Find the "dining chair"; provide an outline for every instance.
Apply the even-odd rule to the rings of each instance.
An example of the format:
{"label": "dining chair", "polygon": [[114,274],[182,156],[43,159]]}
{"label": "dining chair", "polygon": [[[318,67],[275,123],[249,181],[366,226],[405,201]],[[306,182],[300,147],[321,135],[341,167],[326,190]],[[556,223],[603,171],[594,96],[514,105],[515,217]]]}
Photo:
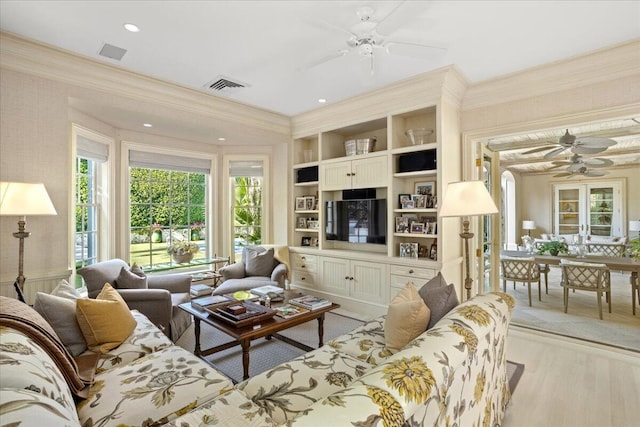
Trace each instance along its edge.
{"label": "dining chair", "polygon": [[597,296],[599,315],[600,320],[603,320],[602,307],[602,295],[604,292],[608,306],[608,310],[611,314],[611,296],[610,273],[608,267],[604,264],[599,264],[569,261],[562,259],[560,265],[562,269],[562,278],[564,289],[564,310],[567,314],[568,308],[569,289],[596,292]]}
{"label": "dining chair", "polygon": [[605,256],[618,257],[623,257],[626,250],[626,245],[623,243],[587,243],[587,252],[594,254],[599,253]]}
{"label": "dining chair", "polygon": [[502,257],[500,261],[501,263],[503,286],[503,292],[506,292],[506,284],[508,280],[514,281],[514,290],[516,282],[521,282],[527,284],[528,288],[528,292],[529,306],[532,306],[531,293],[531,282],[538,282],[538,297],[540,302],[541,300],[540,266],[535,261],[535,257]]}

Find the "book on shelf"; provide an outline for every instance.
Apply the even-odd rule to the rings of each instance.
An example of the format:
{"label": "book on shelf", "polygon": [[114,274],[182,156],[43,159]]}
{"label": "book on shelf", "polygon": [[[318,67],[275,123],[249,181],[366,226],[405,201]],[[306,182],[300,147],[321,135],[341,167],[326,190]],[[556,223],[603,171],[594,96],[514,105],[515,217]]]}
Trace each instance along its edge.
{"label": "book on shelf", "polygon": [[195,285],[191,285],[190,292],[191,296],[197,297],[206,295],[210,295],[212,292],[212,287],[207,285],[201,284],[197,284]]}
{"label": "book on shelf", "polygon": [[251,293],[261,296],[263,296],[270,292],[279,294],[284,293],[284,289],[282,287],[271,285],[267,285],[260,287],[251,289]]}
{"label": "book on shelf", "polygon": [[213,305],[225,303],[228,303],[233,300],[225,296],[219,295],[212,295],[208,296],[194,299],[192,299],[191,304],[192,307],[201,311],[204,311],[206,307]]}
{"label": "book on shelf", "polygon": [[293,317],[306,313],[309,311],[308,309],[298,306],[290,304],[286,304],[282,306],[275,307],[277,317],[278,316],[287,319]]}
{"label": "book on shelf", "polygon": [[291,304],[311,310],[323,308],[332,305],[332,302],[326,299],[309,295],[303,295],[303,296],[291,299],[288,302]]}

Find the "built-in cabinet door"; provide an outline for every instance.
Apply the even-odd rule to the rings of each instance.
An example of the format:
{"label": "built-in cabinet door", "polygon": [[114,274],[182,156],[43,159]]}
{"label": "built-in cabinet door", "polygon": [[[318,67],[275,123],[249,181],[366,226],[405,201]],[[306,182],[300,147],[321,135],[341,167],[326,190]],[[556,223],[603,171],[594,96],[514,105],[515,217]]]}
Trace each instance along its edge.
{"label": "built-in cabinet door", "polygon": [[359,300],[374,302],[380,303],[386,301],[387,297],[386,286],[388,282],[387,279],[387,264],[359,261],[355,261],[351,260],[351,273],[349,281],[349,296]]}
{"label": "built-in cabinet door", "polygon": [[387,156],[380,156],[376,157],[356,160],[352,161],[351,174],[352,181],[351,185],[353,189],[363,188],[386,187],[388,182],[387,161]]}
{"label": "built-in cabinet door", "polygon": [[348,290],[348,286],[350,274],[350,262],[344,259],[329,257],[320,257],[320,262],[321,280],[318,284],[318,289],[328,292],[331,292],[346,295]]}
{"label": "built-in cabinet door", "polygon": [[603,236],[623,236],[623,218],[622,181],[607,181],[605,182],[596,182],[585,184],[555,184],[554,189],[555,198],[554,209],[554,232],[562,235],[573,234]]}
{"label": "built-in cabinet door", "polygon": [[321,187],[323,191],[331,191],[351,188],[351,161],[344,161],[340,162],[332,163],[321,166]]}

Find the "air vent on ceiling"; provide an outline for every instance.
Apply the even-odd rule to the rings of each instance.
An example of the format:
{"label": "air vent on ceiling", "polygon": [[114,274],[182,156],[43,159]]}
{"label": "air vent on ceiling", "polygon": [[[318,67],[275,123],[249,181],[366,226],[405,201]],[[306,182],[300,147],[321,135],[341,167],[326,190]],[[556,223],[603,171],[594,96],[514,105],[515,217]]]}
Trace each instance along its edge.
{"label": "air vent on ceiling", "polygon": [[99,52],[99,55],[103,56],[120,61],[128,50],[106,43],[105,42]]}
{"label": "air vent on ceiling", "polygon": [[236,80],[230,78],[225,76],[219,76],[207,83],[204,87],[205,89],[217,92],[230,93],[249,86],[251,86],[243,82]]}

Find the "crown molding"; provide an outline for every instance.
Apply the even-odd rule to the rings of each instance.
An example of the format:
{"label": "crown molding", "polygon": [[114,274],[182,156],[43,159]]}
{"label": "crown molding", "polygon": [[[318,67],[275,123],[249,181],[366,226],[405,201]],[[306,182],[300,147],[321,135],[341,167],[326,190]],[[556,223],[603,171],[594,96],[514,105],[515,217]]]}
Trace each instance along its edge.
{"label": "crown molding", "polygon": [[288,137],[290,136],[290,120],[287,116],[210,94],[202,93],[196,90],[130,71],[42,43],[30,40],[8,32],[0,32],[0,67],[11,70],[113,95],[159,105],[209,117],[213,119],[257,128],[263,131],[273,132]]}
{"label": "crown molding", "polygon": [[466,111],[493,105],[515,101],[578,88],[629,77],[636,77],[640,80],[640,39],[635,39],[627,42],[554,62],[544,64],[524,70],[470,85],[464,97],[461,110]]}

